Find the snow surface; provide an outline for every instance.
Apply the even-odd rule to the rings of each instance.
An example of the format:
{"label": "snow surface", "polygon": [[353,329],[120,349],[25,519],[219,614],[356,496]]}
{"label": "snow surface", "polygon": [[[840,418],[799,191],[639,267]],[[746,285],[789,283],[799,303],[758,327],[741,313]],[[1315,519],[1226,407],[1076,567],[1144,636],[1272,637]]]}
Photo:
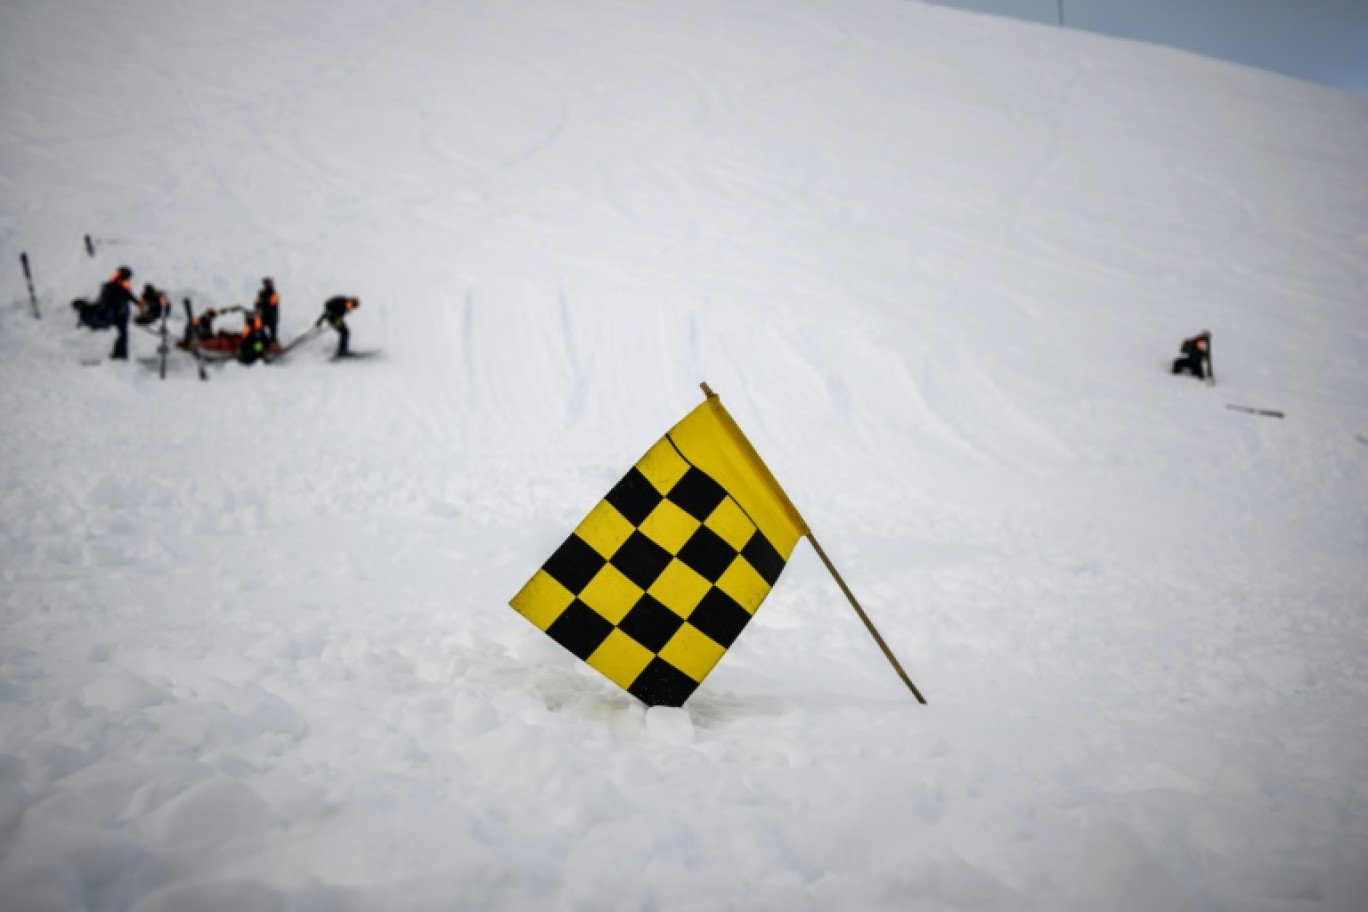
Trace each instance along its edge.
{"label": "snow surface", "polygon": [[[0,907],[10,910],[860,909],[1363,910],[1368,901],[1368,100],[1162,49],[894,0],[481,2],[0,3]],[[724,397],[931,704],[915,704],[805,543],[756,619],[685,708],[647,710],[530,627],[505,602],[625,469],[698,400],[703,379]],[[304,331],[330,294],[359,295],[353,343],[381,357],[337,366],[322,340],[281,365],[221,366],[203,383],[182,354],[163,383],[144,363],[156,340],[135,333],[130,363],[100,362],[113,337],[74,329],[69,308],[121,264],[201,306],[247,303],[265,274],[281,288],[283,335]],[[1167,375],[1180,338],[1211,328],[1219,386]],[[19,252],[32,258],[43,319],[31,317]],[[1285,411],[1284,421],[1226,409],[1230,403]]]}

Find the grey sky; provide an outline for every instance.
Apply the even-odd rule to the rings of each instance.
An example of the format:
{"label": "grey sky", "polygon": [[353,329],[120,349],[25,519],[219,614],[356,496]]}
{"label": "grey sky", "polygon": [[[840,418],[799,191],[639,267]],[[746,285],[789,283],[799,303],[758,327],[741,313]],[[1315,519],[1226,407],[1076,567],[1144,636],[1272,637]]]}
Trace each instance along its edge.
{"label": "grey sky", "polygon": [[1057,24],[1062,13],[1065,26],[1173,46],[1266,69],[1368,95],[1368,0],[930,0],[938,4]]}

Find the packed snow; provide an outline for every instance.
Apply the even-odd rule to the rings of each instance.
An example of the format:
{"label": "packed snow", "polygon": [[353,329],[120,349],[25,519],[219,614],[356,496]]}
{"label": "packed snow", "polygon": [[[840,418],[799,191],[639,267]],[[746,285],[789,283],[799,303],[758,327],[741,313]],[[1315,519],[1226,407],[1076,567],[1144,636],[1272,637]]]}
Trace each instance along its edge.
{"label": "packed snow", "polygon": [[[1368,99],[1158,48],[895,0],[489,2],[0,3],[0,859],[0,907],[9,910],[1024,910],[1364,910],[1368,890]],[[706,380],[751,437],[929,704],[914,701],[805,542],[746,632],[682,709],[647,709],[530,626],[506,602],[626,469],[700,398]],[[158,378],[155,338],[135,329],[131,361],[108,361],[114,335],[77,329],[71,308],[120,265],[200,307],[249,304],[263,275],[276,279],[285,338],[308,329],[332,294],[358,295],[352,344],[378,357],[335,364],[330,334],[275,365],[214,365],[205,382],[182,351]],[[1214,334],[1215,386],[1168,373],[1180,340],[1206,327]],[[19,254],[30,258],[41,319],[32,314]]]}

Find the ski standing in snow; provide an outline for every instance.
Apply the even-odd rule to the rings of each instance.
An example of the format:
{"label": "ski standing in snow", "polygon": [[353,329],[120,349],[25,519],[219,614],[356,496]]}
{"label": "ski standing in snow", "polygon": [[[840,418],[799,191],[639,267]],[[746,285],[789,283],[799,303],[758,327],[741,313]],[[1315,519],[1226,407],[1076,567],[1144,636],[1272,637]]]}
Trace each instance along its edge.
{"label": "ski standing in snow", "polygon": [[38,301],[35,293],[29,259],[26,252],[21,252],[20,256],[22,268],[25,278],[32,310],[35,319],[41,319]]}

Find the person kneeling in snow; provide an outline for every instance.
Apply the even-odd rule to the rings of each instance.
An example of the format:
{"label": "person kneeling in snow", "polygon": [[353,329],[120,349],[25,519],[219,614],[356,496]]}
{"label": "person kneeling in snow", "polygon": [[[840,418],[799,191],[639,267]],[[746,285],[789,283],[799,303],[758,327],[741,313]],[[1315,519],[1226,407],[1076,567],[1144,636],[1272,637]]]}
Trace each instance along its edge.
{"label": "person kneeling in snow", "polygon": [[259,311],[253,311],[244,316],[244,330],[237,347],[239,361],[244,364],[251,364],[266,357],[270,350],[271,340],[265,328],[265,320]]}
{"label": "person kneeling in snow", "polygon": [[315,326],[321,326],[325,321],[339,333],[339,343],[336,356],[343,357],[349,355],[349,330],[345,322],[346,315],[360,306],[360,299],[353,297],[335,296],[324,303],[324,312],[316,321]]}
{"label": "person kneeling in snow", "polygon": [[163,315],[169,311],[170,304],[166,294],[149,283],[145,285],[137,304],[139,311],[138,315],[135,319],[135,323],[141,326],[150,325],[161,319]]}
{"label": "person kneeling in snow", "polygon": [[213,308],[209,308],[196,315],[192,323],[187,325],[184,336],[184,343],[187,347],[200,344],[214,337],[215,329],[214,324],[219,312]]}
{"label": "person kneeling in snow", "polygon": [[[238,334],[216,330],[216,321],[221,312],[214,308],[207,308],[195,317],[194,321],[186,327],[184,341],[185,347],[197,347],[201,349],[219,351],[236,351]],[[233,308],[225,308],[224,313],[232,312]]]}
{"label": "person kneeling in snow", "polygon": [[1176,375],[1184,373],[1188,373],[1198,379],[1204,379],[1209,376],[1215,377],[1211,367],[1211,332],[1204,330],[1198,334],[1183,341],[1180,348],[1181,356],[1173,362],[1172,373]]}

